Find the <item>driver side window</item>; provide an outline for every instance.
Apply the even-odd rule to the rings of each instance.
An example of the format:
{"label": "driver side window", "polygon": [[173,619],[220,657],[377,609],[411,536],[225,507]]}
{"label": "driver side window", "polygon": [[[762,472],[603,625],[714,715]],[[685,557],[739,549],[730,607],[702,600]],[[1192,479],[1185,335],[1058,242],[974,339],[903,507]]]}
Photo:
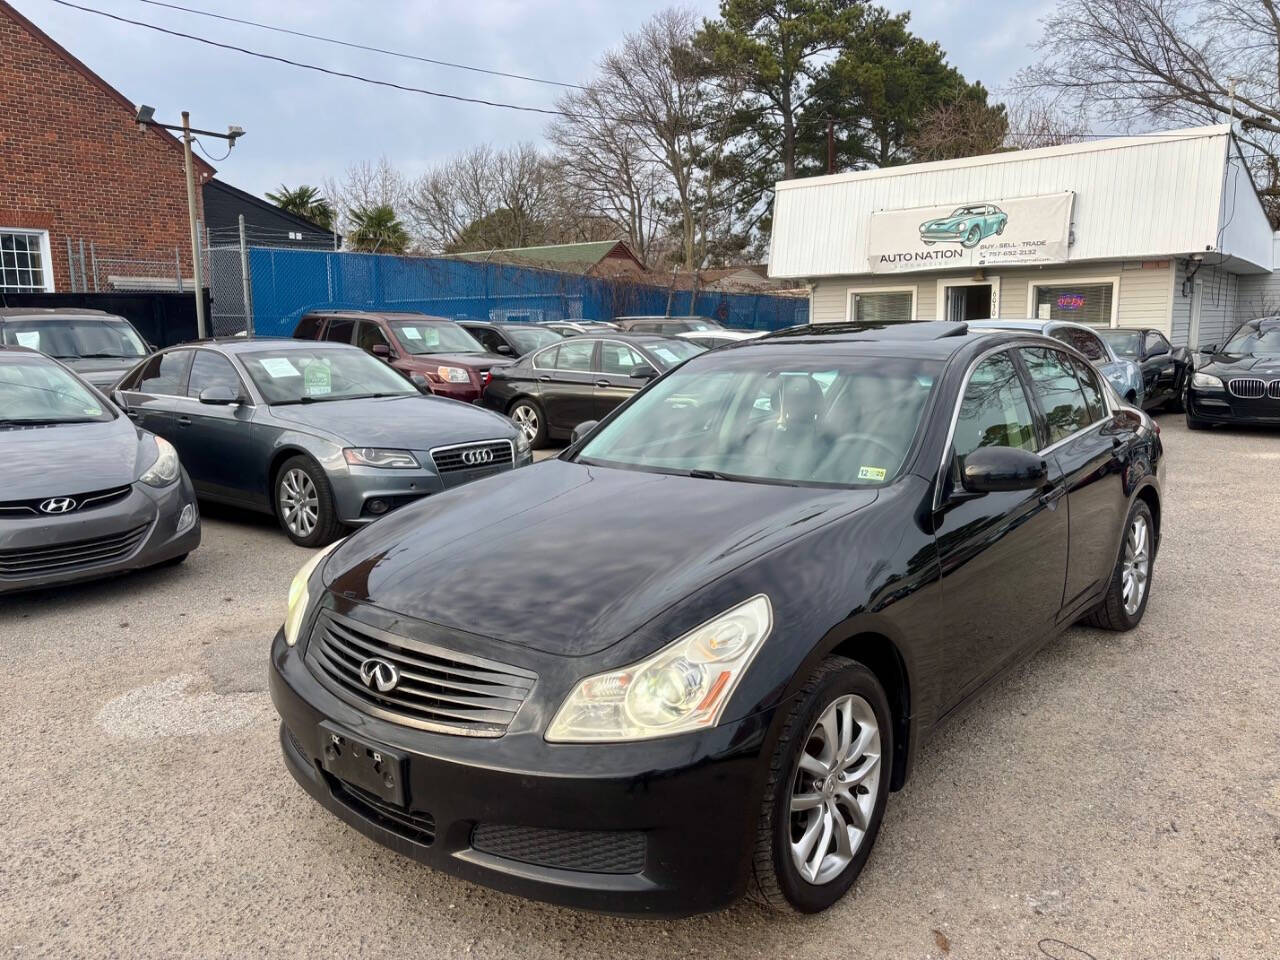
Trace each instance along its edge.
{"label": "driver side window", "polygon": [[1037,448],[1034,420],[1026,394],[1011,356],[1007,353],[999,353],[983,361],[976,367],[967,384],[958,415],[953,440],[954,454],[961,460],[978,448],[988,446],[1018,447],[1034,452]]}

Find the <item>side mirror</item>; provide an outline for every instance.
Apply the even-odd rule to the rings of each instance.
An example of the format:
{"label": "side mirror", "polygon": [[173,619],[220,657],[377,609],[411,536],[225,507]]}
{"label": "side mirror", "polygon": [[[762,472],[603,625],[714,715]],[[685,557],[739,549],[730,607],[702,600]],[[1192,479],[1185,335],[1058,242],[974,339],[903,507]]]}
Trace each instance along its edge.
{"label": "side mirror", "polygon": [[391,352],[388,345],[379,343],[372,346],[370,350],[373,356],[385,360],[391,359]]}
{"label": "side mirror", "polygon": [[1219,346],[1216,342],[1197,347],[1197,351],[1202,353],[1211,354],[1218,352]]}
{"label": "side mirror", "polygon": [[497,353],[509,356],[513,354],[513,351],[511,347],[505,344],[501,344],[496,347]]}
{"label": "side mirror", "polygon": [[980,493],[1028,490],[1045,486],[1048,481],[1048,469],[1045,460],[1037,454],[1020,448],[997,446],[987,446],[973,451],[964,458],[961,474],[961,482],[964,490],[971,493]]}
{"label": "side mirror", "polygon": [[122,393],[119,389],[113,389],[109,396],[111,401],[121,410],[127,412],[128,405]]}
{"label": "side mirror", "polygon": [[658,371],[648,364],[641,364],[634,367],[630,373],[630,378],[648,381],[655,379],[659,376]]}
{"label": "side mirror", "polygon": [[575,444],[592,432],[598,424],[599,420],[588,420],[577,425],[571,432],[571,444]]}
{"label": "side mirror", "polygon": [[240,403],[241,399],[234,390],[224,385],[214,385],[202,389],[198,398],[200,403],[212,405],[234,405]]}

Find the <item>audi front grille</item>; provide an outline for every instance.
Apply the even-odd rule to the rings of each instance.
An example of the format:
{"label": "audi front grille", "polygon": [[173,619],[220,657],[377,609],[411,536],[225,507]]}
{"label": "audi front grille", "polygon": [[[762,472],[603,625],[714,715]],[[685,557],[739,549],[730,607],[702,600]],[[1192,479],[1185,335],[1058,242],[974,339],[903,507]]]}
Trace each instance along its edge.
{"label": "audi front grille", "polygon": [[[326,609],[318,617],[307,648],[306,661],[313,674],[332,693],[369,714],[397,723],[437,732],[480,737],[502,736],[538,679],[531,672],[383,631]],[[392,689],[381,691],[366,684],[361,675],[361,664],[376,659],[395,666],[399,681]]]}
{"label": "audi front grille", "polygon": [[446,487],[454,485],[513,468],[514,462],[514,444],[508,440],[498,440],[441,447],[430,450],[434,468]]}

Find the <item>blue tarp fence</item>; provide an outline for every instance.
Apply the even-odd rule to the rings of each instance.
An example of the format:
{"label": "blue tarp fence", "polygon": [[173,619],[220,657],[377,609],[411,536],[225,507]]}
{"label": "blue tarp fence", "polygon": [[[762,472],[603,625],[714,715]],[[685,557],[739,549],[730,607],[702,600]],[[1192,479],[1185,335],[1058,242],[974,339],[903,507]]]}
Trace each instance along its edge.
{"label": "blue tarp fence", "polygon": [[[669,289],[623,276],[602,278],[511,265],[442,258],[429,258],[262,247],[252,247],[248,250],[255,333],[262,335],[290,336],[299,318],[309,310],[330,308],[421,312],[444,317],[533,322],[567,319],[609,319],[625,315],[665,315],[668,311]],[[808,322],[808,299],[803,297],[702,291],[691,304],[691,290],[677,290],[670,297],[670,315],[705,315],[733,328],[772,330]]]}

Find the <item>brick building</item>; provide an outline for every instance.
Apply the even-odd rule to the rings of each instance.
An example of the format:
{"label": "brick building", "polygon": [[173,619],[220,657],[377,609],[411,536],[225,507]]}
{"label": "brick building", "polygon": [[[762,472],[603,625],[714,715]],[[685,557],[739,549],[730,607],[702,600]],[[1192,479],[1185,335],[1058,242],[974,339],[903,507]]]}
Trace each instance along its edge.
{"label": "brick building", "polygon": [[[141,131],[134,121],[136,106],[4,1],[0,0],[0,149],[5,173],[0,178],[0,292],[69,291],[73,285],[67,243],[71,241],[78,284],[80,242],[103,262],[147,261],[156,276],[191,276],[191,247],[181,141],[154,126]],[[212,176],[213,167],[196,157],[196,168],[200,183]],[[104,284],[111,267],[104,267],[97,279]],[[90,265],[89,290],[95,276]]]}

